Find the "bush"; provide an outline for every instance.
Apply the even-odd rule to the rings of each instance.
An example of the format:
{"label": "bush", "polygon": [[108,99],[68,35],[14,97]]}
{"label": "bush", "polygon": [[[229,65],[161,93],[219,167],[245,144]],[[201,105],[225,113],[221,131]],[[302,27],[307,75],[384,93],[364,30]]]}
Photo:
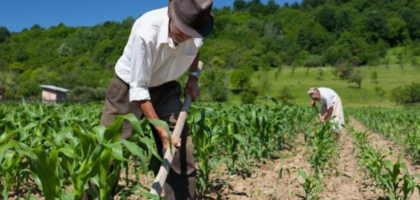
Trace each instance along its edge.
{"label": "bush", "polygon": [[391,95],[392,100],[397,103],[401,104],[405,104],[420,103],[420,84],[418,83],[414,83],[414,81],[411,85],[407,85],[403,87],[398,87],[392,90]]}
{"label": "bush", "polygon": [[334,75],[339,77],[339,78],[344,80],[345,79],[349,79],[351,75],[353,70],[353,66],[345,62],[343,62],[343,63],[338,66],[337,66],[335,71],[333,71]]}
{"label": "bush", "polygon": [[315,55],[311,55],[307,56],[304,60],[303,58],[302,64],[307,67],[316,67],[323,66],[325,63],[324,59],[325,60],[323,56]]}
{"label": "bush", "polygon": [[292,94],[291,90],[289,86],[283,86],[280,91],[280,94],[278,98],[279,101],[285,104],[289,104],[288,105],[292,104],[293,100],[297,98],[296,97],[292,95]]}
{"label": "bush", "polygon": [[251,104],[255,102],[258,95],[258,93],[254,90],[246,90],[241,93],[241,100],[242,104]]}
{"label": "bush", "polygon": [[362,74],[360,70],[356,70],[358,71],[353,71],[349,79],[349,82],[352,83],[356,83],[359,89],[361,88],[362,82],[363,79]]}
{"label": "bush", "polygon": [[93,101],[100,101],[105,99],[106,93],[107,90],[104,88],[95,88],[83,86],[78,86],[71,90],[70,94],[70,98],[73,100],[86,102]]}
{"label": "bush", "polygon": [[218,102],[223,102],[227,101],[228,97],[228,89],[226,85],[221,81],[217,81],[212,84],[213,85],[209,88],[209,92],[211,96],[211,98],[212,100]]}

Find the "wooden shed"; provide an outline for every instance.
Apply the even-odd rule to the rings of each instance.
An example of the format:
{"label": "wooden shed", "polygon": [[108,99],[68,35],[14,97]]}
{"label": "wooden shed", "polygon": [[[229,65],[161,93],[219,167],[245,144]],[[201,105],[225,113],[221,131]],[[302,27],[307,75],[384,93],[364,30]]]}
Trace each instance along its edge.
{"label": "wooden shed", "polygon": [[69,91],[68,89],[62,88],[56,86],[48,85],[40,85],[40,86],[42,89],[42,103],[53,103],[62,102],[66,100],[67,99],[67,95]]}

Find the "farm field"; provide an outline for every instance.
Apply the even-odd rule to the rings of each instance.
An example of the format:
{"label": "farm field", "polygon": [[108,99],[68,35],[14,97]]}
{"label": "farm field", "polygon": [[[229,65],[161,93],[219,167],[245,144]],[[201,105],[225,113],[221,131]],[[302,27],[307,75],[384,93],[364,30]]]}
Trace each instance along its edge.
{"label": "farm field", "polygon": [[[152,195],[151,186],[163,188],[153,182],[162,159],[153,136],[171,132],[166,123],[158,120],[138,119],[133,115],[117,116],[112,125],[105,127],[100,125],[104,100],[116,110],[131,110],[133,104],[139,104],[141,111],[152,119],[157,112],[172,123],[177,116],[173,110],[178,93],[189,93],[195,101],[190,108],[187,120],[190,137],[183,141],[179,151],[188,153],[188,160],[181,156],[181,177],[198,175],[196,191],[199,200],[420,200],[420,0],[235,0],[231,1],[195,0],[172,0],[168,1],[93,2],[57,1],[53,3],[5,1],[0,17],[0,200],[81,200],[87,192],[95,199],[110,200],[164,199],[166,194]],[[322,121],[331,114],[341,119],[341,101],[347,125],[337,134],[337,124]],[[120,141],[123,126],[129,123],[134,127],[129,139]],[[177,177],[170,177],[181,190],[193,185]],[[317,107],[311,108],[311,98],[318,101],[317,106],[324,106],[325,116],[319,115]],[[190,149],[190,138],[193,142],[195,166],[191,164]],[[313,87],[327,87],[318,92]],[[152,125],[159,125],[156,130],[152,133]]]}
{"label": "farm field", "polygon": [[[419,112],[394,109],[354,108],[346,110],[348,123],[339,137],[331,131],[330,124],[316,124],[315,112],[308,107],[258,104],[240,106],[221,104],[196,104],[191,108],[188,120],[195,147],[196,166],[199,174],[197,191],[202,199],[372,199],[419,199],[419,180],[415,175],[420,174],[419,162],[420,154],[419,140],[420,116]],[[147,195],[153,175],[147,165],[156,152],[146,119],[138,121],[128,116],[123,117],[138,127],[130,141],[118,141],[118,134],[123,118],[117,119],[114,125],[106,129],[98,125],[102,105],[97,104],[81,105],[44,105],[23,103],[23,104],[0,104],[0,191],[3,199],[79,199],[89,179],[99,183],[101,194],[109,192],[112,181],[119,181],[119,190],[118,199],[147,199]],[[110,173],[105,167],[112,161],[123,170],[119,179],[117,173]],[[105,194],[101,199],[107,199]]]}

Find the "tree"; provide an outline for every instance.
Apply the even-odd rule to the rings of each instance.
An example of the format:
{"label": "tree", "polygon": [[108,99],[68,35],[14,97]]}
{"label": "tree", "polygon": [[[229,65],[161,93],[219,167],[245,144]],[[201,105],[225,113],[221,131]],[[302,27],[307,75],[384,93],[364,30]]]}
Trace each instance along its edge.
{"label": "tree", "polygon": [[363,81],[361,70],[355,70],[357,71],[353,71],[349,79],[349,82],[352,83],[356,83],[359,89],[360,89],[362,84],[362,79]]}
{"label": "tree", "polygon": [[131,28],[135,21],[135,19],[131,16],[127,17],[126,20],[125,18],[121,24],[122,28]]}
{"label": "tree", "polygon": [[352,22],[353,18],[350,13],[350,11],[346,9],[342,9],[342,10],[337,11],[336,16],[336,26],[334,30],[337,32],[335,33],[342,33],[346,31],[350,31],[352,28]]}
{"label": "tree", "polygon": [[224,66],[218,66],[214,64],[210,66],[204,66],[205,70],[203,70],[203,73],[201,77],[202,77],[200,81],[200,87],[202,87],[206,92],[202,94],[209,94],[210,97],[212,101],[220,102],[224,102],[228,100],[228,85],[226,79],[226,74],[224,70],[221,68]]}
{"label": "tree", "polygon": [[0,100],[5,97],[14,93],[14,81],[15,77],[13,73],[0,72]]}
{"label": "tree", "polygon": [[325,4],[326,0],[303,0],[301,4],[302,4],[302,7],[307,8],[314,8],[322,5]]}
{"label": "tree", "polygon": [[279,10],[280,6],[274,1],[276,0],[269,0],[267,3],[266,7],[267,13],[267,14],[271,14],[275,13]]}
{"label": "tree", "polygon": [[409,34],[408,32],[406,23],[401,18],[397,17],[392,17],[394,18],[389,19],[387,23],[388,31],[388,41],[391,45],[392,46],[397,46],[398,44],[402,44],[409,38]]}
{"label": "tree", "polygon": [[321,53],[329,39],[328,34],[324,28],[318,23],[313,21],[310,21],[299,30],[297,37],[298,44],[304,49],[308,51],[312,54],[317,54]]}
{"label": "tree", "polygon": [[383,13],[380,11],[371,11],[373,12],[368,12],[368,13],[364,19],[365,24],[365,33],[372,41],[376,42],[381,39],[385,39],[386,41],[388,31],[388,27]]}
{"label": "tree", "polygon": [[324,72],[322,68],[319,68],[317,74],[317,78],[315,79],[319,80],[323,80],[322,79]]}
{"label": "tree", "polygon": [[338,21],[336,19],[336,9],[333,8],[328,6],[325,6],[318,11],[315,16],[315,20],[319,22],[327,31],[332,32],[336,29]]}
{"label": "tree", "polygon": [[71,55],[72,53],[72,49],[65,43],[61,44],[61,45],[58,50],[58,55],[61,57],[67,57]]}
{"label": "tree", "polygon": [[6,40],[10,38],[11,35],[9,31],[6,27],[0,26],[0,43],[2,43],[6,41]]}
{"label": "tree", "polygon": [[251,0],[248,4],[249,12],[252,13],[256,14],[257,13],[265,13],[265,8],[266,8],[264,4],[262,4],[260,0]]}
{"label": "tree", "polygon": [[244,70],[234,70],[230,76],[230,82],[233,88],[239,89],[243,90],[245,85],[249,83],[250,79],[250,73],[248,73]]}
{"label": "tree", "polygon": [[419,39],[420,39],[420,15],[417,10],[411,9],[405,9],[402,13],[402,18],[405,22],[407,24],[407,28],[410,36],[412,40]]}
{"label": "tree", "polygon": [[235,11],[242,11],[247,9],[247,2],[243,0],[235,0],[234,2],[234,6],[233,6]]}
{"label": "tree", "polygon": [[378,76],[376,71],[373,71],[371,74],[371,82],[375,84],[378,84]]}

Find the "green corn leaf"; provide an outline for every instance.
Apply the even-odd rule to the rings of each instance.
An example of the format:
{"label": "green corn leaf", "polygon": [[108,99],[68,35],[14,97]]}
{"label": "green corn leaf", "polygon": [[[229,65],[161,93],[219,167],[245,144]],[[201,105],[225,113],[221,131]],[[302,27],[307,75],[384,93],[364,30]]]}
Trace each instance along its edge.
{"label": "green corn leaf", "polygon": [[68,157],[71,158],[75,158],[77,157],[74,151],[73,147],[69,146],[65,146],[65,147],[59,149],[58,151],[62,153]]}
{"label": "green corn leaf", "polygon": [[54,143],[59,144],[61,147],[61,142],[68,136],[66,135],[71,135],[72,131],[72,128],[71,127],[68,127],[64,128],[57,133],[54,138]]}
{"label": "green corn leaf", "polygon": [[131,124],[134,130],[138,132],[138,133],[142,133],[141,125],[139,121],[135,115],[131,113],[127,115],[124,115],[123,118],[127,120],[131,123]]}
{"label": "green corn leaf", "polygon": [[57,174],[58,156],[58,151],[52,151],[49,157],[47,155],[45,151],[41,149],[36,149],[33,151],[37,156],[38,158],[33,160],[36,166],[35,172],[39,178],[42,185],[42,191],[45,199],[52,200],[56,198],[59,198],[61,193],[59,191],[60,185],[59,178]]}
{"label": "green corn leaf", "polygon": [[144,155],[143,154],[143,150],[140,148],[134,143],[130,142],[126,140],[121,140],[120,142],[126,147],[128,151],[129,151],[133,154],[139,157],[140,159],[141,164],[143,172],[147,172],[147,168],[146,159]]}
{"label": "green corn leaf", "polygon": [[160,196],[152,194],[148,192],[140,192],[136,194],[142,196],[149,198],[148,199],[156,200],[160,200]]}
{"label": "green corn leaf", "polygon": [[151,152],[152,154],[153,155],[161,161],[162,161],[162,158],[161,157],[156,151],[153,144],[156,142],[151,139],[147,137],[143,137],[142,139],[141,137],[141,142],[147,146],[149,153]]}
{"label": "green corn leaf", "polygon": [[241,136],[243,135],[237,134],[232,135],[234,136],[234,138],[242,144],[245,145],[247,145],[247,141]]}
{"label": "green corn leaf", "polygon": [[109,126],[105,130],[102,143],[112,143],[116,142],[120,139],[122,132],[123,125],[124,119],[122,116],[116,116],[113,123]]}
{"label": "green corn leaf", "polygon": [[106,144],[102,144],[107,147],[111,150],[112,154],[117,160],[122,161],[130,161],[123,157],[123,154],[122,147],[120,143],[121,142],[115,142],[117,143]]}

